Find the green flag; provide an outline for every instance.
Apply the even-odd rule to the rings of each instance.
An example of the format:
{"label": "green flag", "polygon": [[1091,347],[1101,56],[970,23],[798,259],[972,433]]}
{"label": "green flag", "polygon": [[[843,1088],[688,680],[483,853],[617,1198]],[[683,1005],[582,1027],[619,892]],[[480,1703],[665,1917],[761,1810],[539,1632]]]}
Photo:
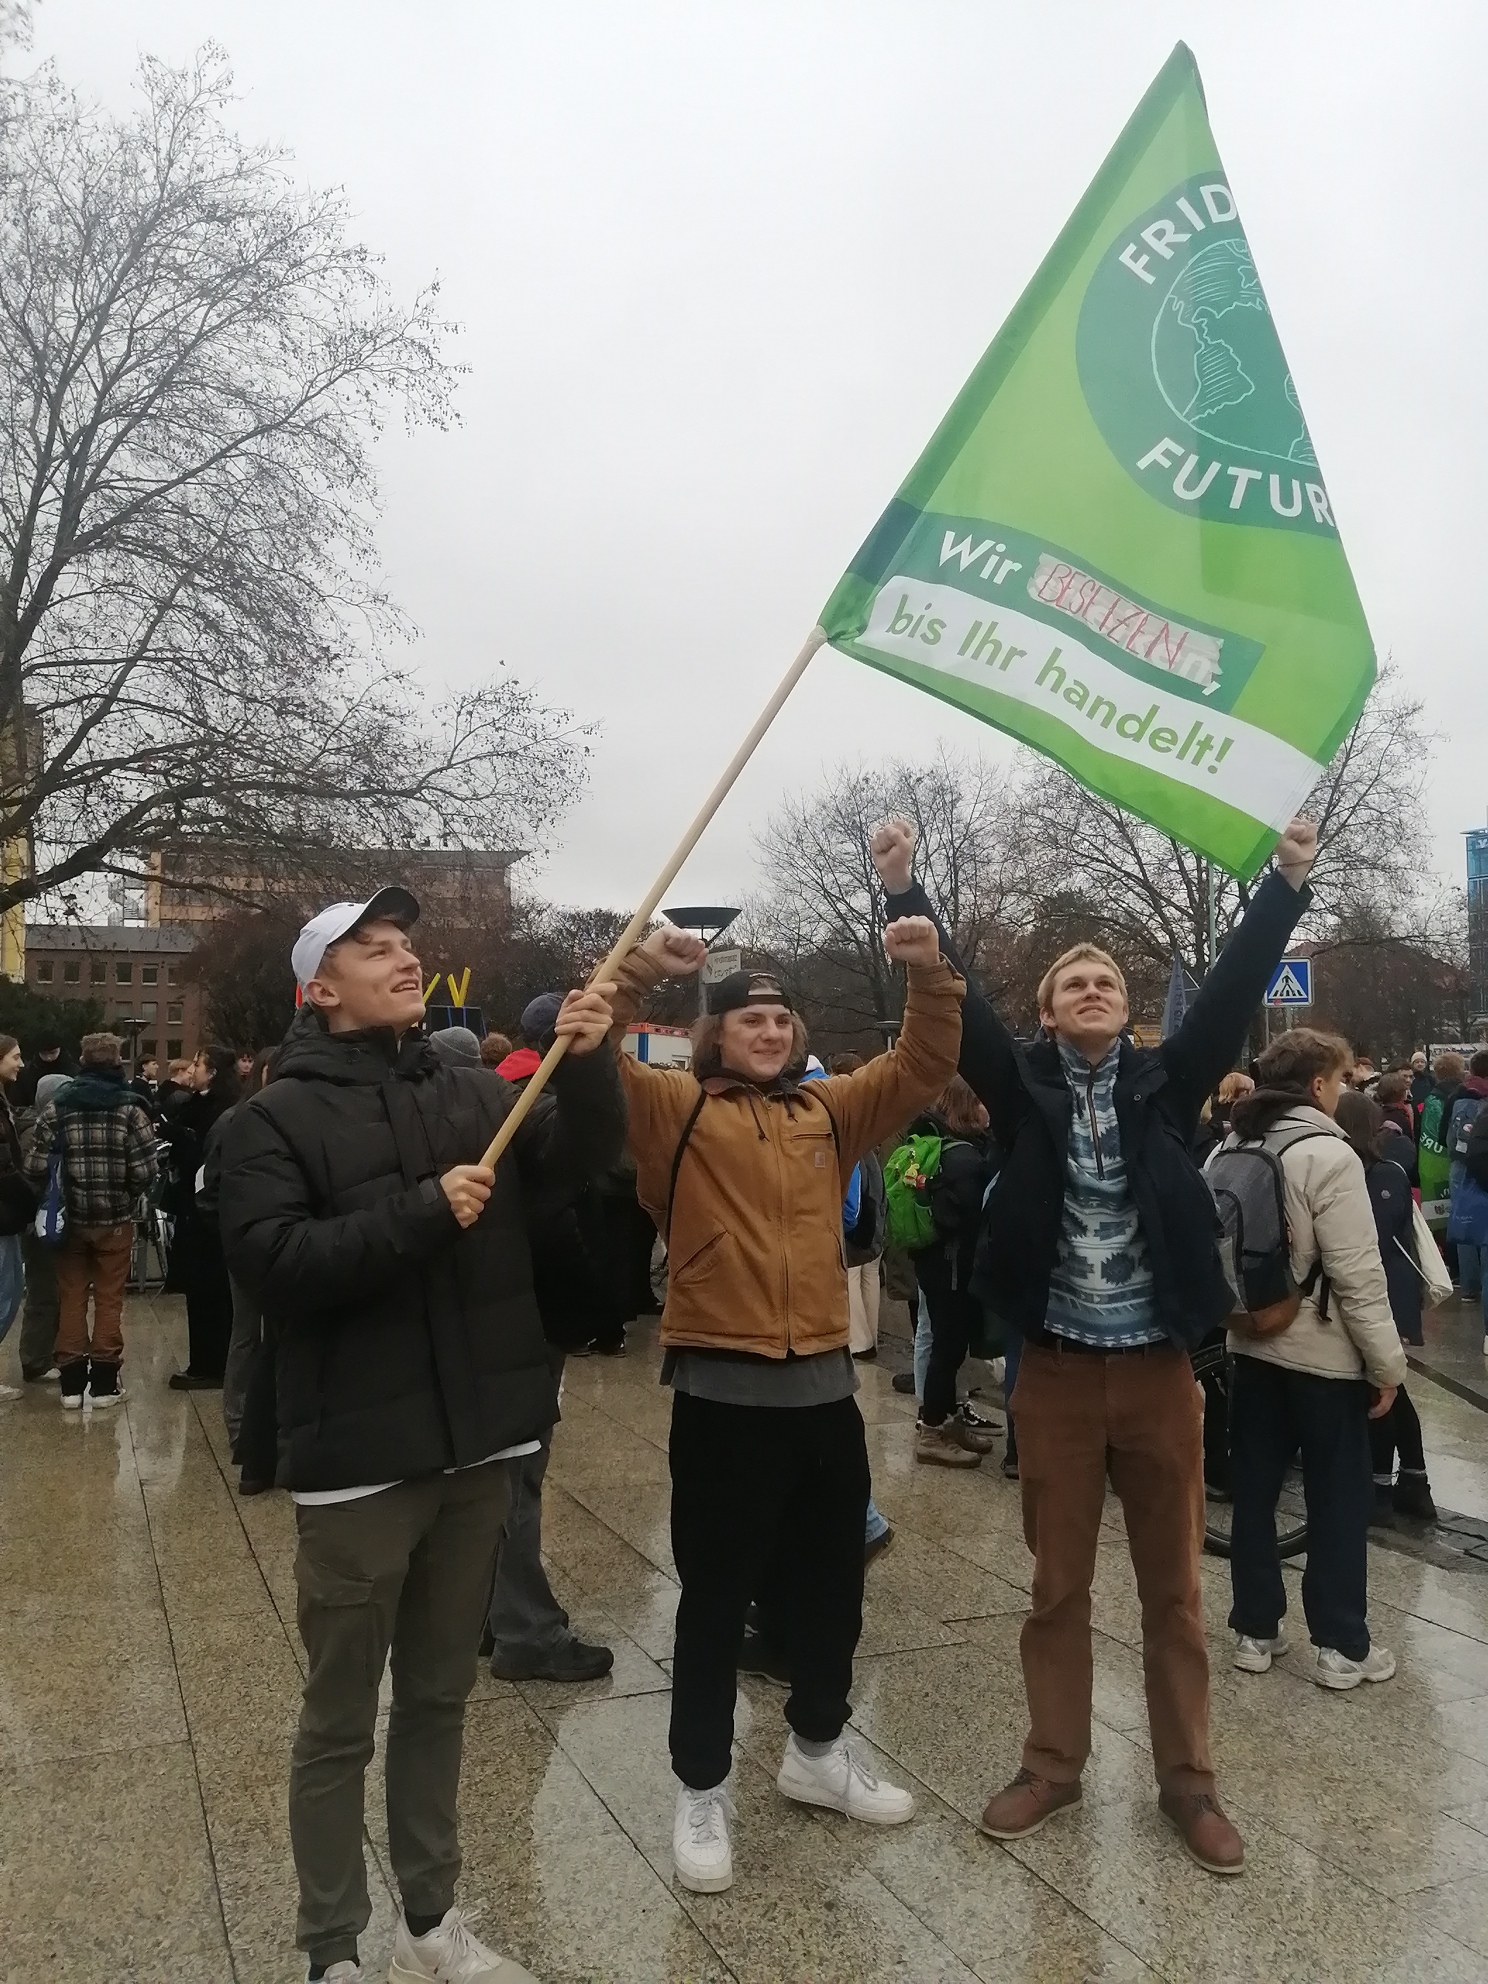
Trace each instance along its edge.
{"label": "green flag", "polygon": [[1180,43],[1152,85],[1014,310],[834,592],[820,623],[838,649],[952,702],[1056,759],[1084,783],[1242,876],[1253,874],[1361,710],[1375,676],[1374,651],[1300,405],[1210,130],[1195,61]]}

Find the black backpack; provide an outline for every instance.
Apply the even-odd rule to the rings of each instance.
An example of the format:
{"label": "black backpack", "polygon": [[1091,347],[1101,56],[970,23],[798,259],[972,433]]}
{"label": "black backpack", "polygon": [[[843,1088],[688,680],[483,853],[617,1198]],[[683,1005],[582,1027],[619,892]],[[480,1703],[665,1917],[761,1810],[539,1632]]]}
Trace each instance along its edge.
{"label": "black backpack", "polygon": [[887,1205],[884,1172],[876,1153],[869,1151],[860,1161],[860,1196],[858,1217],[853,1227],[844,1237],[844,1255],[848,1267],[868,1264],[882,1254],[886,1237]]}
{"label": "black backpack", "polygon": [[1267,1133],[1260,1140],[1245,1140],[1232,1133],[1212,1154],[1203,1173],[1216,1202],[1222,1229],[1220,1248],[1222,1264],[1237,1301],[1228,1325],[1240,1334],[1262,1338],[1281,1333],[1297,1317],[1303,1299],[1321,1284],[1319,1317],[1327,1321],[1328,1287],[1320,1259],[1312,1265],[1299,1285],[1291,1270],[1291,1235],[1286,1213],[1284,1176],[1281,1159],[1286,1150],[1307,1139],[1335,1134],[1320,1128],[1299,1126]]}

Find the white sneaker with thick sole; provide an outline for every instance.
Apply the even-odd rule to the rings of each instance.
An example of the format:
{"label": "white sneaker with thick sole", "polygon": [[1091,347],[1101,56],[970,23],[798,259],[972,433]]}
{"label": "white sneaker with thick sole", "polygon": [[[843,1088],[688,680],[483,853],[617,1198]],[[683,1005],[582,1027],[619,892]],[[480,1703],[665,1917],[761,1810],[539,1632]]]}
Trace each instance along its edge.
{"label": "white sneaker with thick sole", "polygon": [[60,1393],[60,1403],[64,1410],[81,1410],[84,1403],[84,1393],[74,1392],[69,1392]]}
{"label": "white sneaker with thick sole", "polygon": [[122,1403],[127,1395],[122,1385],[110,1392],[95,1394],[90,1385],[85,1394],[86,1407],[94,1411],[110,1409]]}
{"label": "white sneaker with thick sole", "polygon": [[324,1984],[366,1984],[365,1974],[358,1962],[350,1960],[339,1960],[329,1966],[324,1973]]}
{"label": "white sneaker with thick sole", "polygon": [[679,1785],[674,1816],[673,1848],[675,1870],[680,1884],[692,1892],[709,1893],[723,1892],[732,1886],[733,1876],[729,1823],[735,1814],[726,1783],[700,1792]]}
{"label": "white sneaker with thick sole", "polygon": [[0,1383],[0,1403],[18,1400],[24,1395],[22,1388]]}
{"label": "white sneaker with thick sole", "polygon": [[422,1937],[413,1937],[404,1918],[400,1916],[389,1973],[389,1984],[539,1984],[532,1974],[511,1958],[504,1958],[475,1937],[465,1911],[453,1906],[435,1928]]}
{"label": "white sneaker with thick sole", "polygon": [[1242,1634],[1238,1635],[1232,1665],[1239,1671],[1257,1674],[1268,1672],[1274,1659],[1289,1652],[1289,1643],[1284,1628],[1271,1639]]}
{"label": "white sneaker with thick sole", "polygon": [[1350,1690],[1365,1682],[1386,1682],[1396,1674],[1396,1658],[1389,1649],[1373,1645],[1362,1661],[1353,1661],[1333,1648],[1318,1648],[1313,1678],[1318,1685],[1338,1691]]}
{"label": "white sneaker with thick sole", "polygon": [[905,1823],[915,1814],[915,1800],[909,1792],[880,1780],[848,1744],[845,1735],[839,1737],[828,1754],[810,1758],[799,1748],[794,1732],[788,1739],[776,1787],[791,1800],[838,1811],[867,1823],[887,1826]]}

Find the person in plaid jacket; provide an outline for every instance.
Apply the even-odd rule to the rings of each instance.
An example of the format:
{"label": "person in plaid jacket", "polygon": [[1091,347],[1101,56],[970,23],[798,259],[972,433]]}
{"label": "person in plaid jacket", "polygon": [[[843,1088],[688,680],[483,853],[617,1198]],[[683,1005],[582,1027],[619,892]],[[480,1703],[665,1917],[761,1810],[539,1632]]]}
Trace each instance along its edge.
{"label": "person in plaid jacket", "polygon": [[[59,1152],[66,1217],[64,1236],[56,1257],[59,1315],[56,1354],[63,1408],[113,1406],[123,1395],[118,1376],[122,1355],[122,1305],[132,1246],[134,1207],[156,1180],[155,1134],[149,1116],[124,1079],[119,1036],[101,1033],[83,1036],[80,1075],[39,1108],[24,1163],[29,1181],[44,1190],[52,1157]],[[89,1286],[93,1291],[93,1332],[90,1344],[87,1315]]]}

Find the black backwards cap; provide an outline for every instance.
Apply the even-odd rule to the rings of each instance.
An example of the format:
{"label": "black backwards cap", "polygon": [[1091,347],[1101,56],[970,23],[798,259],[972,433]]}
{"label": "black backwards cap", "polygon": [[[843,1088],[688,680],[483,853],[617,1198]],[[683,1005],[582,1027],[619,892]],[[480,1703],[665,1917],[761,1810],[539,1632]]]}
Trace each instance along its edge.
{"label": "black backwards cap", "polygon": [[774,975],[764,972],[740,970],[727,976],[710,989],[708,997],[709,1014],[720,1014],[753,1006],[781,1006],[788,1012],[794,1011],[791,999]]}

